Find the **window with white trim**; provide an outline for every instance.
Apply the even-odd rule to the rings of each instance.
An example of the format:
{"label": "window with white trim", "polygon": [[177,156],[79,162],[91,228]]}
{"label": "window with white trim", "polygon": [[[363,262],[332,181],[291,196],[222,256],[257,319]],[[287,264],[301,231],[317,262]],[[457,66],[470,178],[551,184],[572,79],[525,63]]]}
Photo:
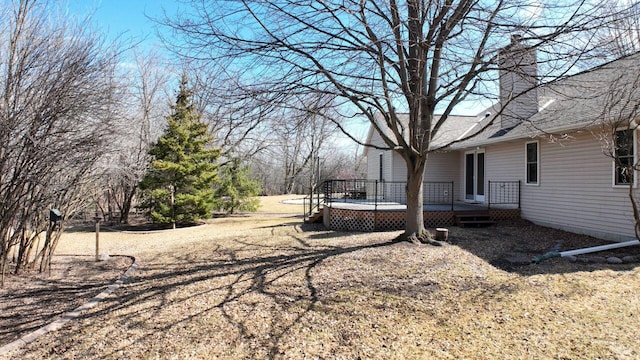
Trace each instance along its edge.
{"label": "window with white trim", "polygon": [[383,157],[383,153],[380,153],[379,156],[379,179],[381,182],[384,178],[384,174]]}
{"label": "window with white trim", "polygon": [[634,182],[634,173],[633,169],[635,162],[635,147],[634,132],[632,129],[616,130],[614,139],[615,151],[614,180],[614,185],[628,185]]}
{"label": "window with white trim", "polygon": [[526,184],[538,185],[539,181],[539,145],[537,141],[533,142],[529,142],[525,144],[526,151]]}

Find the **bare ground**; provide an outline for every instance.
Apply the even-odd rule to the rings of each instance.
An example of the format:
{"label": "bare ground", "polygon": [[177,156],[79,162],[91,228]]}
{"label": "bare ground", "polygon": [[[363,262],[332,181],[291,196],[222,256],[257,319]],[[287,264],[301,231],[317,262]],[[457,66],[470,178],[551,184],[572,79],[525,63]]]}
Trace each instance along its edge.
{"label": "bare ground", "polygon": [[51,272],[39,273],[32,268],[16,276],[10,272],[7,276],[5,287],[0,289],[0,346],[7,344],[57,319],[63,314],[80,306],[103,290],[120,276],[129,266],[132,262],[130,258],[121,256],[112,257],[105,261],[96,262],[95,257],[87,256],[73,256],[59,255],[52,263]]}
{"label": "bare ground", "polygon": [[[35,359],[49,358],[152,359],[160,358],[229,359],[277,358],[378,359],[502,359],[506,358],[565,359],[639,359],[640,349],[636,334],[640,324],[640,268],[637,263],[617,265],[590,263],[571,263],[563,259],[551,259],[538,264],[512,266],[502,260],[510,256],[537,256],[558,245],[564,250],[603,243],[599,240],[517,222],[484,229],[449,228],[451,244],[442,247],[420,246],[392,241],[399,232],[349,233],[325,231],[315,226],[301,226],[300,219],[287,215],[257,216],[215,220],[197,228],[146,234],[104,233],[101,237],[107,252],[136,255],[142,264],[130,281],[79,319],[55,333],[47,335],[6,358]],[[68,287],[79,288],[88,283],[86,295],[63,297],[46,285],[36,292],[25,282],[1,294],[0,345],[5,343],[22,323],[34,325],[37,317],[55,316],[64,307],[74,308],[80,300],[99,290],[100,277],[107,273],[93,262],[87,261],[74,264],[74,270],[85,275],[64,277]],[[67,234],[59,252],[91,254],[91,232]],[[21,296],[32,301],[30,307],[5,306]],[[637,246],[603,255],[638,255]],[[113,276],[122,271],[121,264],[113,263]],[[56,309],[56,314],[46,314],[46,309]]]}

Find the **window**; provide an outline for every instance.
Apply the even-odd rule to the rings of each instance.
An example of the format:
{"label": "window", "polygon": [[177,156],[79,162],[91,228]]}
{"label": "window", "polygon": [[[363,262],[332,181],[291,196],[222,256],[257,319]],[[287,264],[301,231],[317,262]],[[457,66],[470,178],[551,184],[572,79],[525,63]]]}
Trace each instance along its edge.
{"label": "window", "polygon": [[530,142],[526,143],[526,184],[530,184],[537,185],[539,181],[539,145],[537,141],[535,142]]}
{"label": "window", "polygon": [[614,140],[615,150],[615,180],[615,185],[627,185],[634,182],[633,169],[635,162],[635,150],[634,131],[630,129],[616,131]]}
{"label": "window", "polygon": [[383,168],[383,153],[380,153],[379,156],[379,180],[383,181],[383,173],[384,175]]}

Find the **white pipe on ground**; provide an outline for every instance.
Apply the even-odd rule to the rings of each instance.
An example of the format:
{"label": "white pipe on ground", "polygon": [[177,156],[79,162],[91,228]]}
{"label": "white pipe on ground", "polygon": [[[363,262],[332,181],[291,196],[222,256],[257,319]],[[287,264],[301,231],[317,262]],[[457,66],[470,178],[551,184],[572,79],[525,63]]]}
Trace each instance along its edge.
{"label": "white pipe on ground", "polygon": [[586,248],[572,250],[560,252],[560,256],[563,257],[583,254],[613,249],[630,246],[636,245],[640,245],[640,240],[636,239],[624,242],[608,244]]}

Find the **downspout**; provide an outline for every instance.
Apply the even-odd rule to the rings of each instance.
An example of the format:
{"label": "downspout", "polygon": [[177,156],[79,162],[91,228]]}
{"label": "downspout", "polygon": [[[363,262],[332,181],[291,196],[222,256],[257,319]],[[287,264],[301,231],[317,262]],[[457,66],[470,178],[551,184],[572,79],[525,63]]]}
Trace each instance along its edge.
{"label": "downspout", "polygon": [[587,253],[603,251],[613,249],[625,247],[629,246],[640,245],[640,241],[638,239],[634,239],[629,241],[617,243],[603,245],[586,248],[566,251],[560,252],[560,256],[564,257],[583,254]]}
{"label": "downspout", "polygon": [[585,248],[565,251],[559,252],[555,251],[551,251],[532,259],[532,262],[538,263],[544,260],[556,257],[565,257],[589,253],[602,251],[625,247],[637,245],[640,245],[640,240],[635,239],[629,241],[609,244]]}

